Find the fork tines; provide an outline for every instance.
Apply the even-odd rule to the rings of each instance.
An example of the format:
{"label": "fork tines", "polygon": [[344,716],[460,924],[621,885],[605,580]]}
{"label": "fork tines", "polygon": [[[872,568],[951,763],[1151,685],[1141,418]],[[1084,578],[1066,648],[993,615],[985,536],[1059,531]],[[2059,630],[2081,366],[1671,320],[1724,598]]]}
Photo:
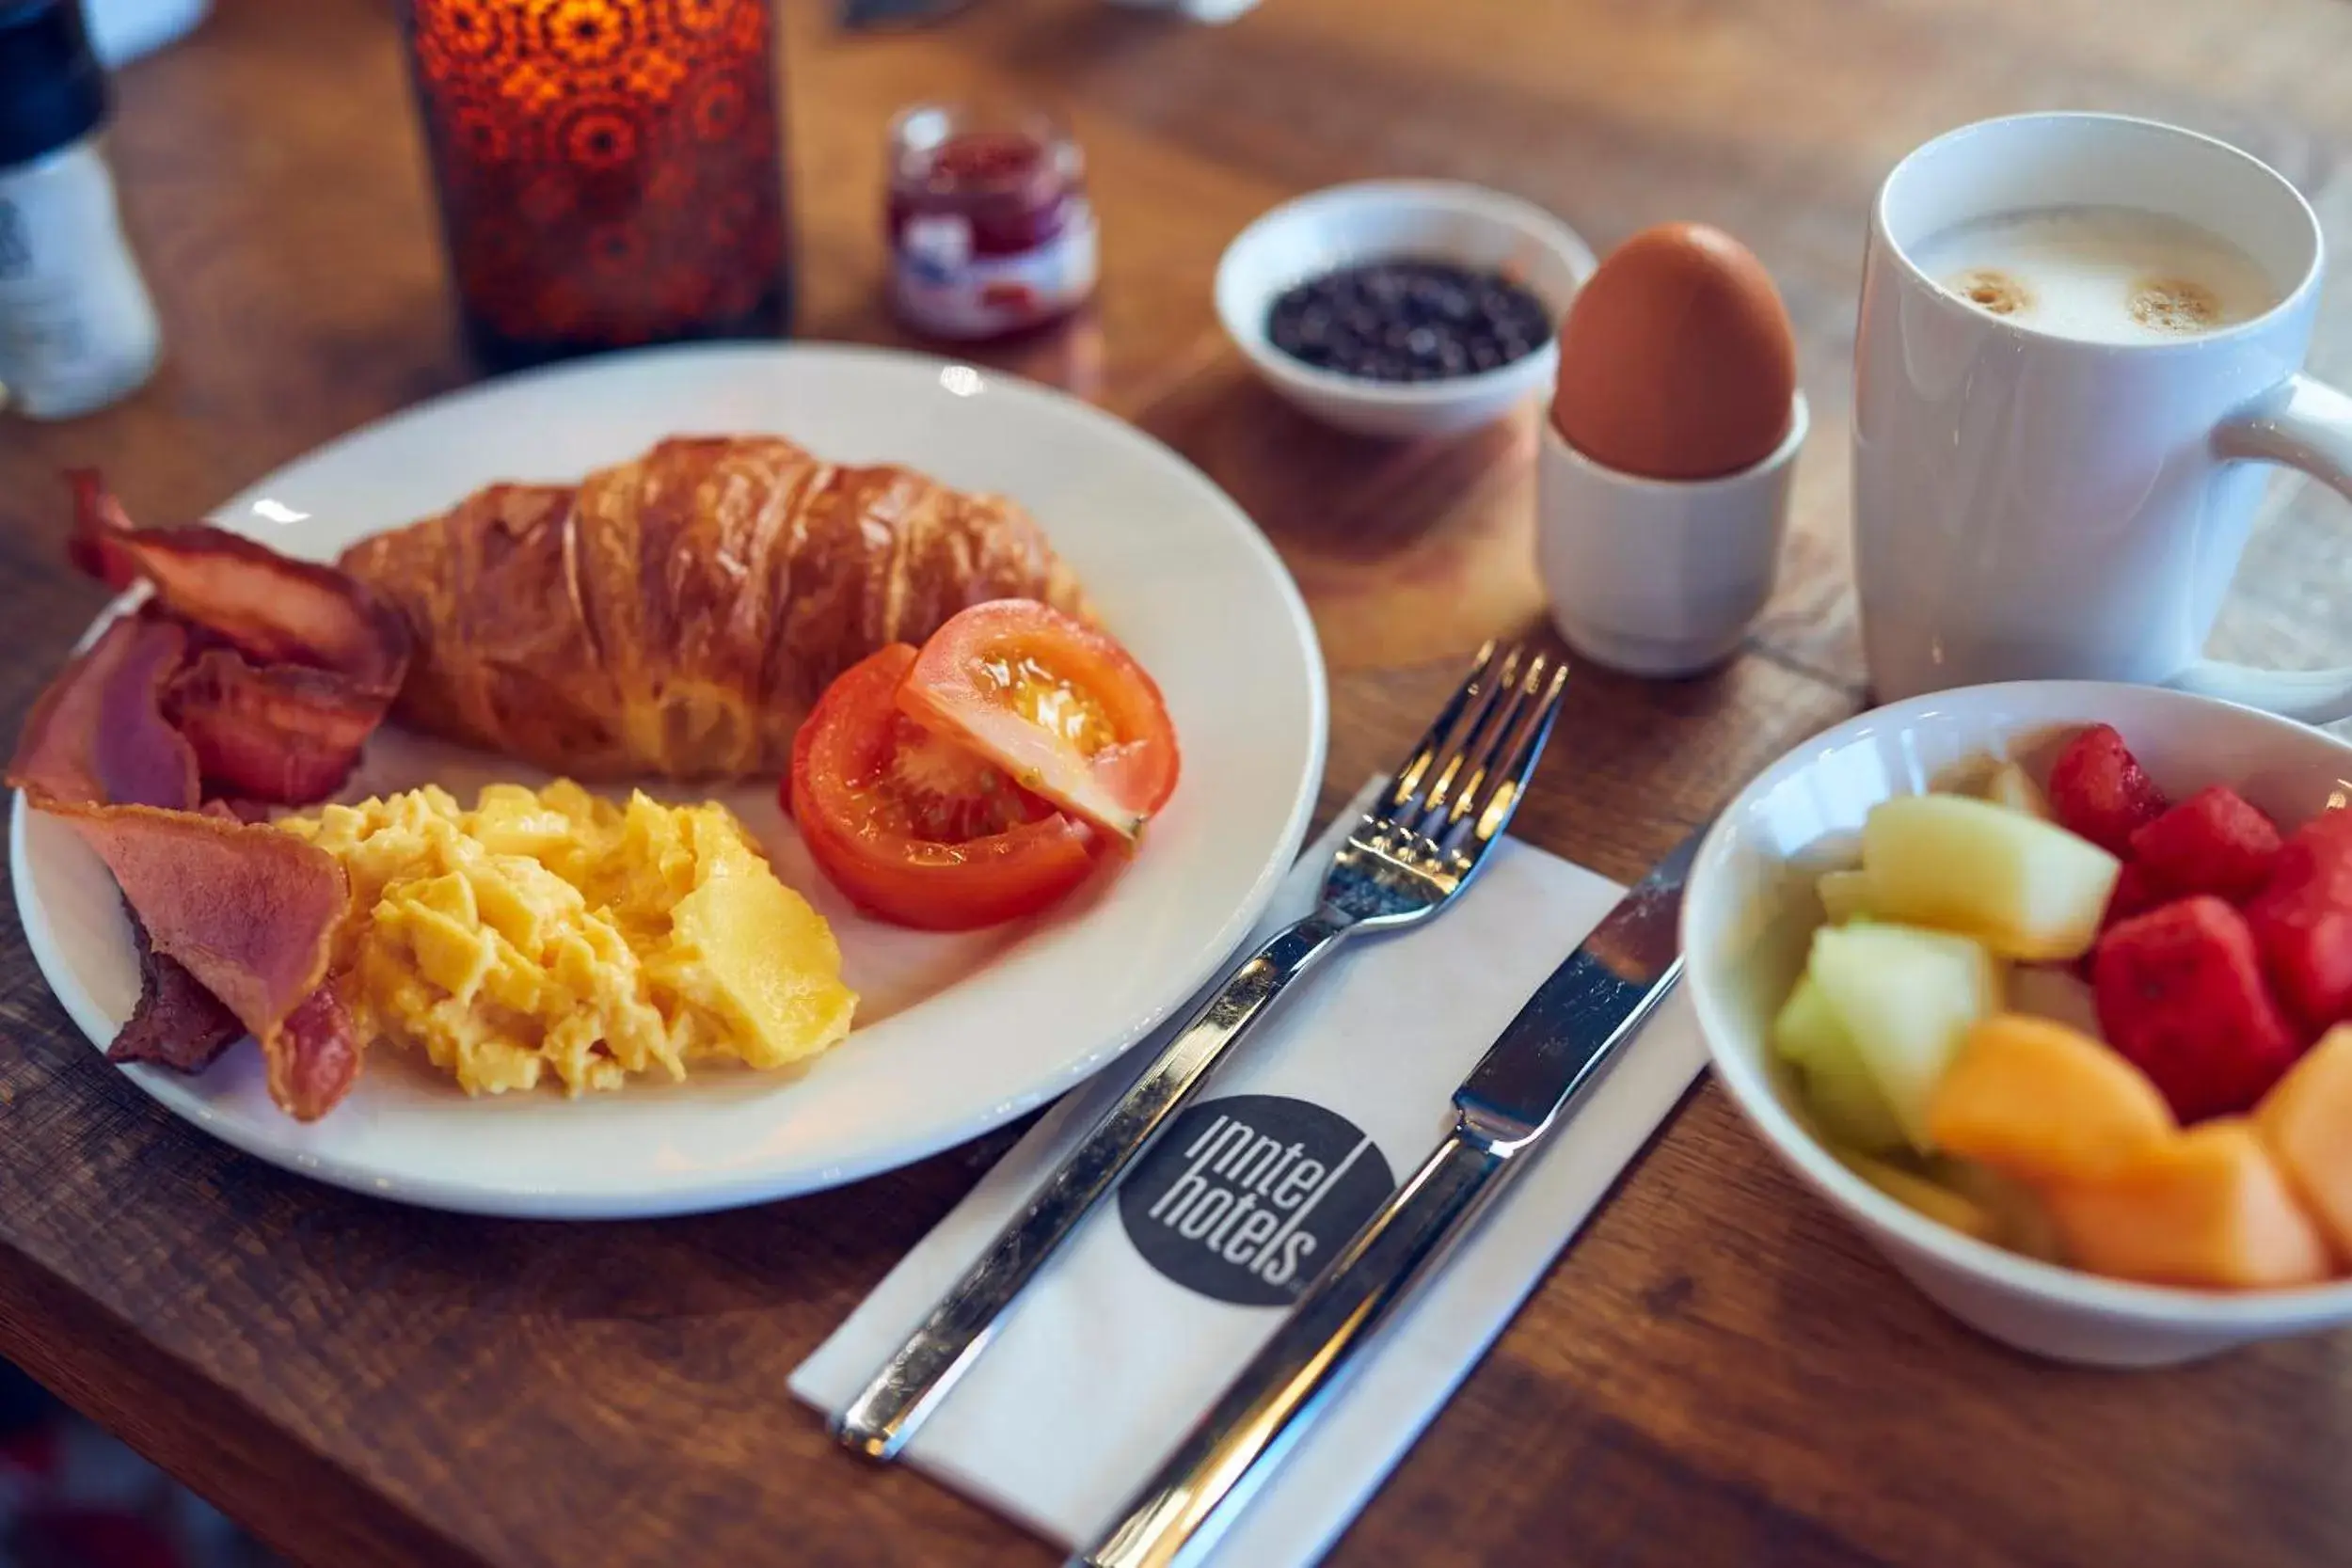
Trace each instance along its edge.
{"label": "fork tines", "polygon": [[1391,787],[1373,814],[1395,829],[1418,834],[1443,851],[1477,853],[1504,828],[1541,754],[1558,711],[1567,673],[1566,665],[1545,654],[1490,641],[1481,649],[1471,672],[1395,772]]}

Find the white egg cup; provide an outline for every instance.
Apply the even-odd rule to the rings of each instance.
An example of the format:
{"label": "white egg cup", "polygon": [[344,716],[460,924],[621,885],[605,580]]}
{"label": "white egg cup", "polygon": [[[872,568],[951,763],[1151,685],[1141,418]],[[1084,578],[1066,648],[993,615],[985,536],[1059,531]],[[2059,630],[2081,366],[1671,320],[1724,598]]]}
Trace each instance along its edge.
{"label": "white egg cup", "polygon": [[1659,480],[1623,472],[1599,464],[1566,441],[1548,417],[1542,422],[1537,479],[1536,558],[1557,627],[1573,649],[1593,661],[1629,673],[1656,677],[1687,676],[1723,660],[1736,649],[1771,595],[1787,525],[1795,461],[1810,427],[1807,404],[1801,391],[1794,396],[1788,431],[1772,453],[1743,470],[1704,481]]}

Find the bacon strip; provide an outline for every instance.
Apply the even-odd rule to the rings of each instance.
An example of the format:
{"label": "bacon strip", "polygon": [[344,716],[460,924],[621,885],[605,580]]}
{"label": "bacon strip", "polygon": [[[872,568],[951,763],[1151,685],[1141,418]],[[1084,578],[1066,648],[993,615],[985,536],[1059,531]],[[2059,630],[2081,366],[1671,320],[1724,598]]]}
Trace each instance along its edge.
{"label": "bacon strip", "polygon": [[215,529],[136,530],[92,471],[73,475],[78,524],[69,550],[77,564],[119,589],[145,578],[156,596],[137,613],[117,618],[42,695],[7,774],[37,808],[63,816],[111,869],[133,913],[143,975],[139,1006],[109,1050],[111,1057],[199,1071],[248,1031],[264,1052],[272,1098],[293,1117],[312,1120],[335,1105],[357,1080],[360,1041],[327,977],[334,931],[347,911],[348,884],[333,856],[277,830],[238,820],[256,801],[310,802],[339,787],[399,688],[410,647],[405,622],[340,571],[283,559],[259,545]]}
{"label": "bacon strip", "polygon": [[252,800],[300,804],[326,798],[341,787],[383,716],[386,702],[358,693],[347,679],[336,673],[290,663],[253,665],[234,647],[206,648],[174,676],[165,695],[166,709],[198,759],[208,793],[228,793]]}
{"label": "bacon strip", "polygon": [[[187,636],[177,623],[135,613],[119,617],[51,684],[29,717],[8,777],[42,808],[116,801],[165,808],[192,808],[199,793],[199,764],[189,743],[166,721],[160,708],[161,691],[182,661]],[[129,911],[141,971],[140,1002],[107,1053],[113,1061],[158,1063],[186,1072],[201,1070],[246,1033],[244,1026],[183,964],[155,951],[135,909]]]}
{"label": "bacon strip", "polygon": [[135,528],[95,470],[82,469],[71,473],[77,519],[68,552],[75,564],[119,589],[142,577],[153,584],[159,601],[172,612],[224,638],[251,658],[265,663],[290,662],[345,674],[359,693],[389,700],[399,688],[411,648],[406,621],[354,578],[330,566],[284,558],[258,542],[207,525],[153,530]]}
{"label": "bacon strip", "polygon": [[266,1038],[326,975],[332,932],[343,913],[348,893],[341,867],[331,855],[274,828],[230,822],[206,815],[121,806],[71,812],[71,824],[108,865],[131,904],[141,912],[156,949],[181,961],[260,1038]]}
{"label": "bacon strip", "polygon": [[113,620],[91,646],[71,662],[38,700],[22,734],[7,776],[42,806],[48,801],[111,802],[193,810],[199,796],[199,764],[191,745],[166,721],[161,705],[164,689],[179,670],[186,643],[185,631],[176,624],[144,615],[125,615]]}
{"label": "bacon strip", "polygon": [[[340,864],[326,851],[270,827],[244,824],[208,814],[149,808],[35,802],[64,816],[113,872],[158,957],[177,962],[262,1045],[274,1100],[297,1119],[313,1119],[332,1107],[357,1078],[358,1046],[339,1002],[322,1001],[335,930],[348,905],[348,886]],[[158,996],[168,981],[156,975]]]}
{"label": "bacon strip", "polygon": [[118,588],[151,579],[156,595],[138,612],[119,617],[44,690],[17,744],[7,776],[40,809],[63,816],[117,876],[139,944],[139,1006],[107,1054],[197,1073],[249,1031],[267,1059],[270,1097],[303,1122],[330,1111],[358,1075],[359,1040],[326,974],[349,892],[334,856],[264,825],[247,825],[206,792],[227,792],[247,812],[253,801],[311,801],[339,788],[400,686],[410,646],[405,622],[337,570],[292,562],[219,529],[135,529],[93,471],[75,476],[74,562]]}
{"label": "bacon strip", "polygon": [[286,1020],[274,1047],[265,1045],[268,1087],[275,1102],[301,1121],[317,1120],[347,1095],[358,1078],[361,1062],[361,1041],[333,983],[320,985]]}
{"label": "bacon strip", "polygon": [[137,1006],[106,1053],[117,1063],[152,1063],[188,1075],[202,1071],[246,1034],[244,1024],[178,961],[154,951],[143,924],[132,911],[132,925],[141,970],[141,992]]}
{"label": "bacon strip", "polygon": [[141,970],[140,1002],[107,1053],[118,1062],[151,1062],[186,1072],[200,1071],[246,1033],[261,1043],[274,1101],[298,1120],[313,1120],[334,1107],[356,1082],[361,1057],[356,1029],[326,979],[334,933],[348,906],[348,881],[332,855],[269,826],[245,823],[213,801],[199,812],[64,800],[43,794],[37,782],[11,775],[39,809],[62,816],[107,864],[131,909]]}
{"label": "bacon strip", "polygon": [[[49,793],[60,799],[193,807],[200,792],[300,805],[338,789],[399,690],[411,649],[405,619],[352,578],[332,567],[287,560],[252,541],[210,527],[148,531],[135,528],[93,469],[72,473],[77,515],[69,552],[79,565],[118,588],[146,578],[156,594],[133,628],[115,627],[58,679],[35,713],[11,770],[50,780]],[[148,682],[143,690],[114,691],[109,685],[125,663]],[[191,790],[177,787],[192,755],[201,784]]]}

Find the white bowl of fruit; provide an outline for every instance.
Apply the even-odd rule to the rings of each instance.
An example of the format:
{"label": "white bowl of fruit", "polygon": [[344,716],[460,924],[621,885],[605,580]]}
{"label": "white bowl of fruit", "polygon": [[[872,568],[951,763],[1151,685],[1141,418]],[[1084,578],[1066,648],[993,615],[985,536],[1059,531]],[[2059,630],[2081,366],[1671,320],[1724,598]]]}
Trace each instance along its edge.
{"label": "white bowl of fruit", "polygon": [[2352,1322],[2352,747],[2287,720],[2156,688],[2040,681],[1941,692],[1867,713],[1817,736],[1761,774],[1732,804],[1701,848],[1683,915],[1687,976],[1720,1080],[1776,1152],[1934,1301],[1992,1337],[2056,1359],[2110,1365],[2156,1365]]}

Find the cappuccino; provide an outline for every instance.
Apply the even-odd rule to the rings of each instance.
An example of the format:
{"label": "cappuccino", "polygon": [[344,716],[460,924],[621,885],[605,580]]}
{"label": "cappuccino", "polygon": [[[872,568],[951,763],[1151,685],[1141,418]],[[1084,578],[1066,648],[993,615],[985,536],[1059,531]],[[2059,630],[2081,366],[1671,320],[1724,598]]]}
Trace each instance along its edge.
{"label": "cappuccino", "polygon": [[1912,249],[1913,261],[1942,287],[1987,312],[2054,336],[2121,344],[2165,341],[2216,331],[2261,316],[2279,301],[2279,290],[2249,255],[2224,238],[2180,218],[2123,207],[2068,207],[2003,214],[1946,229]]}

